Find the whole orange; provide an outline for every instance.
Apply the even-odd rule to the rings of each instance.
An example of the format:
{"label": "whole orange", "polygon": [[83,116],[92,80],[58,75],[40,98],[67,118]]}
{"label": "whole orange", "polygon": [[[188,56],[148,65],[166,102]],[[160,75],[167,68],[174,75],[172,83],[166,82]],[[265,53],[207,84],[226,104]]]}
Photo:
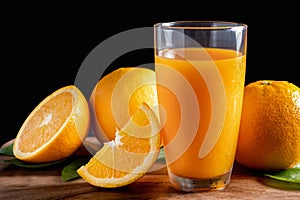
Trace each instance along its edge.
{"label": "whole orange", "polygon": [[91,128],[94,134],[101,143],[107,142],[113,140],[116,135],[116,131],[121,129],[130,119],[131,115],[135,112],[142,103],[147,103],[158,116],[158,110],[157,95],[155,79],[155,72],[150,69],[138,67],[121,67],[109,73],[99,80],[92,92],[89,103],[91,114]]}
{"label": "whole orange", "polygon": [[245,86],[244,95],[243,107],[241,119],[240,129],[236,155],[236,161],[241,164],[249,168],[259,170],[278,170],[290,168],[300,162],[300,88],[293,84],[286,81],[262,80],[253,82]]}

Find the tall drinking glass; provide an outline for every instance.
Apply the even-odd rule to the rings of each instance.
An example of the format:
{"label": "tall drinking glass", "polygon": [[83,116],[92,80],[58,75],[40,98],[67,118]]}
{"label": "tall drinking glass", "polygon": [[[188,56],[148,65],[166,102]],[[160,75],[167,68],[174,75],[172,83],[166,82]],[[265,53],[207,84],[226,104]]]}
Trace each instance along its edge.
{"label": "tall drinking glass", "polygon": [[162,124],[162,136],[170,183],[175,188],[182,191],[222,190],[229,184],[235,157],[242,107],[245,80],[247,35],[247,24],[221,21],[174,21],[176,22],[158,23],[154,25],[155,47],[155,67],[157,86],[160,120]]}

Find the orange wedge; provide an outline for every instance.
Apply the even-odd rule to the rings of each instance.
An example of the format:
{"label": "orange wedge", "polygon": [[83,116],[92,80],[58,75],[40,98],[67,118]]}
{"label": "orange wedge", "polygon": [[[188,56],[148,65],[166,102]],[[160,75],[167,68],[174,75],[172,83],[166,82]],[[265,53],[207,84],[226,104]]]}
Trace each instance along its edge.
{"label": "orange wedge", "polygon": [[139,179],[152,167],[156,160],[160,149],[160,139],[159,128],[160,128],[158,120],[154,112],[146,103],[142,103],[133,114],[130,119],[121,130],[116,132],[116,136],[114,140],[104,143],[103,147],[92,157],[86,165],[80,167],[77,171],[80,176],[89,183],[95,186],[110,188],[125,186]]}
{"label": "orange wedge", "polygon": [[74,153],[80,146],[88,133],[90,122],[89,110],[87,100],[78,88],[72,85],[70,85],[59,89],[51,94],[38,104],[25,121],[21,127],[15,139],[13,150],[15,157],[21,160],[34,163],[56,161],[67,157]]}

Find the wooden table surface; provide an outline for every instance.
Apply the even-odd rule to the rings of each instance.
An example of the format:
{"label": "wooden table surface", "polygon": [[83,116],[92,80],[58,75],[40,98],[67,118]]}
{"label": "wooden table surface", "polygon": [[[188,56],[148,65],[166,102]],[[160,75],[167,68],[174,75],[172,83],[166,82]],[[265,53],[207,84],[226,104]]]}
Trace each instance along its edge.
{"label": "wooden table surface", "polygon": [[228,187],[221,191],[217,191],[190,193],[179,192],[170,187],[167,174],[166,168],[159,168],[149,172],[137,181],[124,187],[109,189],[97,187],[91,185],[80,178],[65,183],[61,178],[61,174],[62,166],[58,166],[44,169],[27,169],[7,164],[1,161],[9,157],[0,156],[0,200],[16,200],[20,199],[25,200],[42,200],[49,199],[53,200],[60,199],[101,199],[105,200],[120,199],[186,199],[203,199],[207,200],[214,199],[228,199],[232,200],[239,199],[252,199],[259,200],[261,199],[300,200],[300,190],[289,190],[276,188],[265,184],[266,179],[258,174],[252,171],[246,169],[237,164],[234,165],[231,181]]}

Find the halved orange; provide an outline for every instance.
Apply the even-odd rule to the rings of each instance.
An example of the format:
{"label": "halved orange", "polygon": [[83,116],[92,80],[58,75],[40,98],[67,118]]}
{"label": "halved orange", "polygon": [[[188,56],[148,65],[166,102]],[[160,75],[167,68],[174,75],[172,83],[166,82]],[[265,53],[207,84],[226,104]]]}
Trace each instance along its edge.
{"label": "halved orange", "polygon": [[148,104],[142,103],[133,114],[130,119],[121,130],[117,131],[115,139],[104,144],[102,148],[92,157],[86,165],[80,167],[77,171],[80,176],[89,183],[95,186],[110,188],[125,186],[139,179],[152,167],[156,160],[160,149],[160,143],[159,122],[155,114]]}
{"label": "halved orange", "polygon": [[79,89],[75,85],[70,85],[59,89],[52,93],[36,106],[24,122],[19,131],[14,141],[13,150],[15,157],[21,160],[34,163],[55,161],[66,158],[72,154],[79,148],[83,141],[87,136],[90,124],[90,118],[88,104],[86,99]]}

